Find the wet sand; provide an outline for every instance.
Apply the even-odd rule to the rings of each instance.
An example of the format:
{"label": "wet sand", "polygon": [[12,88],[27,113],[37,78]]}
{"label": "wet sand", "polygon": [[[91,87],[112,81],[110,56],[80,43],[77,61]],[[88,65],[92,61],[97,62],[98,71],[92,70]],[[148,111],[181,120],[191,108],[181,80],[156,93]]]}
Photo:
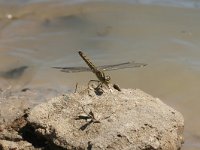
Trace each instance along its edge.
{"label": "wet sand", "polygon": [[[0,74],[24,65],[29,67],[17,78],[6,78],[2,76],[0,80],[0,85],[3,90],[9,87],[20,90],[23,88],[46,88],[53,87],[56,89],[74,90],[76,82],[80,84],[86,84],[91,79],[96,79],[92,73],[87,73],[65,74],[51,68],[53,66],[86,66],[77,53],[77,50],[82,49],[97,65],[112,64],[135,60],[137,62],[147,63],[149,66],[139,69],[129,69],[113,71],[108,73],[112,78],[113,83],[116,83],[125,88],[139,88],[152,95],[161,98],[165,102],[182,113],[185,119],[185,143],[183,149],[195,150],[200,148],[199,138],[200,134],[199,130],[200,122],[198,114],[200,114],[199,105],[200,65],[199,37],[200,33],[199,28],[200,22],[199,18],[200,10],[193,8],[183,8],[162,6],[144,5],[136,5],[105,3],[86,3],[73,5],[69,5],[61,3],[36,3],[23,6],[1,6],[0,13]],[[9,14],[13,16],[9,20]]]}

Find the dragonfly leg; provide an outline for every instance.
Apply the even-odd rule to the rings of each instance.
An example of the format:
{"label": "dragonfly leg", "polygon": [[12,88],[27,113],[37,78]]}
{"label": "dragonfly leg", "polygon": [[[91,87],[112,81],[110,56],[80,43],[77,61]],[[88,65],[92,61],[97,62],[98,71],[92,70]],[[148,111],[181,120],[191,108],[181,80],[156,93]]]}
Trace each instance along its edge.
{"label": "dragonfly leg", "polygon": [[88,88],[89,88],[92,82],[98,82],[98,86],[97,87],[99,86],[100,82],[99,80],[90,80],[88,83]]}
{"label": "dragonfly leg", "polygon": [[102,82],[99,82],[97,87],[95,88],[98,89],[102,89],[103,85]]}
{"label": "dragonfly leg", "polygon": [[91,82],[97,82],[98,83],[96,87],[96,84],[95,86],[93,85],[92,87],[97,95],[100,95],[104,93],[103,88],[102,90],[103,84],[101,81],[97,80],[90,80],[88,84],[88,90],[90,88],[91,84]]}

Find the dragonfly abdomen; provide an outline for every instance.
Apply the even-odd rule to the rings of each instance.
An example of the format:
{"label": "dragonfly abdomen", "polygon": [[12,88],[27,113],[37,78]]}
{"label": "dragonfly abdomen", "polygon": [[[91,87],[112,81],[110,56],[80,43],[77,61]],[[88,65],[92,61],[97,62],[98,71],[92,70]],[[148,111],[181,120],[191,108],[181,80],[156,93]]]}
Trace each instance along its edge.
{"label": "dragonfly abdomen", "polygon": [[82,51],[80,51],[78,52],[82,59],[85,61],[92,71],[93,72],[95,73],[99,70],[97,70],[95,65],[85,56],[87,55],[84,55]]}

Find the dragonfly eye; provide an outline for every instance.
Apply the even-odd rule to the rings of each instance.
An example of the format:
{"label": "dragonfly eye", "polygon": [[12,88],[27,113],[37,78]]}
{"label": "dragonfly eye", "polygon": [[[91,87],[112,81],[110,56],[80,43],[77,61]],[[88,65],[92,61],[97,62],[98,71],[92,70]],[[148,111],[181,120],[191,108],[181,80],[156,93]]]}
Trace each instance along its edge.
{"label": "dragonfly eye", "polygon": [[106,76],[105,79],[106,81],[110,81],[111,80],[110,76]]}

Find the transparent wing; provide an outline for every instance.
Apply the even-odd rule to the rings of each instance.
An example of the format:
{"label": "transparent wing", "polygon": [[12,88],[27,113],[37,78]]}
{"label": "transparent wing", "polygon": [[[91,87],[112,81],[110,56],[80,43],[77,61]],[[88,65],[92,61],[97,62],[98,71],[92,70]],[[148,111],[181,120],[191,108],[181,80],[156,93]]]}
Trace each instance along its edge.
{"label": "transparent wing", "polygon": [[51,67],[57,69],[58,69],[63,72],[70,73],[83,72],[91,71],[90,68],[86,67]]}
{"label": "transparent wing", "polygon": [[132,62],[118,63],[120,64],[109,65],[99,66],[98,69],[100,69],[104,71],[108,71],[122,69],[127,68],[142,67],[146,66],[148,64],[142,63],[137,63],[133,61]]}
{"label": "transparent wing", "polygon": [[[135,63],[133,60],[132,62],[118,63],[120,64],[108,65],[99,66],[96,68],[104,71],[108,71],[122,69],[127,68],[142,67],[146,66],[148,64],[140,63]],[[84,72],[90,71],[92,70],[88,67],[51,67],[57,69],[58,69],[63,72],[69,73]]]}

